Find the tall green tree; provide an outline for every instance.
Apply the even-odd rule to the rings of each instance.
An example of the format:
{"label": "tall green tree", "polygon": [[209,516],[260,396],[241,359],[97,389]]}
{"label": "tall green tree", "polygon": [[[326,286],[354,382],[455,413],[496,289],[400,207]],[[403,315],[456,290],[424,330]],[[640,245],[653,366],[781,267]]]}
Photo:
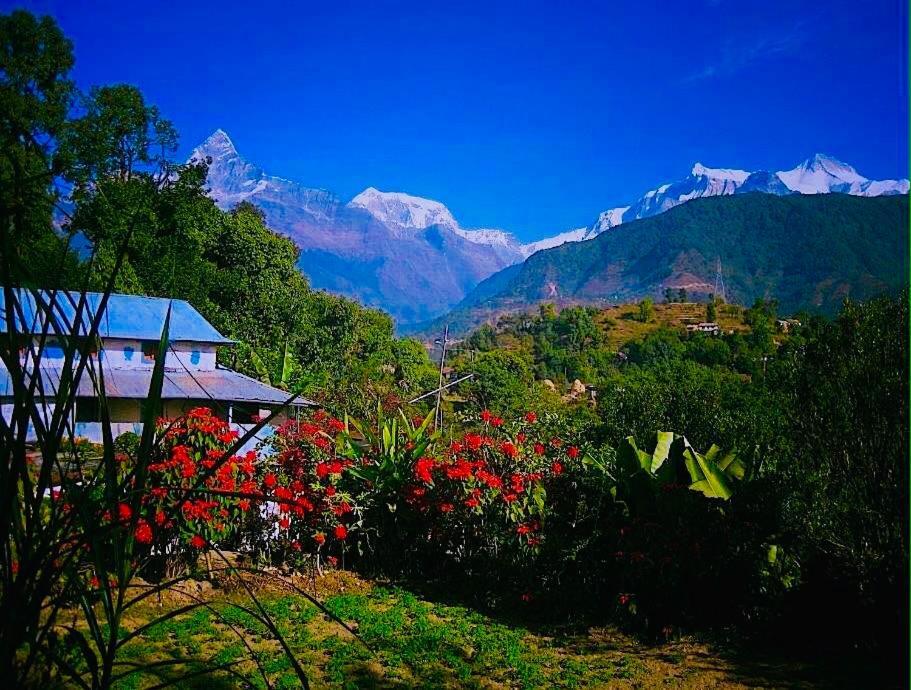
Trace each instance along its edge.
{"label": "tall green tree", "polygon": [[6,262],[8,275],[0,276],[5,284],[56,285],[65,280],[76,259],[66,243],[54,230],[53,217],[61,195],[56,182],[69,176],[73,157],[59,145],[68,125],[67,116],[76,92],[69,74],[74,62],[71,44],[52,20],[47,17],[40,19],[25,11],[18,10],[6,15],[0,15],[0,251],[15,260]]}

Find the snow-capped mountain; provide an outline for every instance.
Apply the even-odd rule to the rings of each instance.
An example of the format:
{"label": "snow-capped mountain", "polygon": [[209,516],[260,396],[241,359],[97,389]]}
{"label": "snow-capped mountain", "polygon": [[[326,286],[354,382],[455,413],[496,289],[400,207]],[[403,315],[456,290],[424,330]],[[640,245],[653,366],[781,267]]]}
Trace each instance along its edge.
{"label": "snow-capped mountain", "polygon": [[521,245],[506,231],[489,229],[472,230],[461,228],[443,203],[399,193],[384,193],[370,187],[346,205],[326,190],[311,188],[293,181],[266,174],[261,168],[243,159],[225,132],[219,129],[191,153],[190,160],[208,163],[206,186],[210,197],[224,210],[246,200],[263,210],[269,227],[290,237],[301,250],[298,265],[315,287],[353,297],[367,305],[382,308],[402,323],[426,320],[442,313],[461,300],[477,283],[505,267],[525,259]]}
{"label": "snow-capped mountain", "polygon": [[406,230],[423,230],[433,225],[443,225],[456,229],[458,225],[448,208],[440,202],[399,192],[382,192],[373,187],[368,187],[349,202],[349,207],[362,208],[370,213],[373,217],[391,227]]}
{"label": "snow-capped mountain", "polygon": [[555,246],[566,239],[557,241],[557,237],[544,239],[538,243],[522,244],[509,231],[493,228],[463,228],[445,205],[437,201],[400,192],[385,192],[369,187],[349,201],[348,207],[364,209],[376,219],[390,227],[404,232],[421,231],[435,225],[444,226],[450,229],[457,235],[475,244],[487,246],[497,250],[513,263],[520,261],[539,249]]}
{"label": "snow-capped mountain", "polygon": [[368,187],[349,202],[348,207],[363,209],[379,221],[396,230],[403,232],[422,231],[432,226],[443,226],[471,243],[489,247],[509,263],[515,263],[528,256],[524,248],[512,234],[504,230],[489,228],[462,228],[449,209],[441,202],[400,192],[384,192],[372,187]]}
{"label": "snow-capped mountain", "polygon": [[227,133],[219,128],[191,153],[190,162],[208,162],[208,173],[206,183],[219,206],[228,209],[243,201],[253,201],[266,212],[270,206],[280,213],[288,205],[293,205],[296,211],[316,219],[327,220],[333,218],[340,201],[327,190],[310,188],[293,181],[265,174],[262,169],[248,162],[240,156]]}
{"label": "snow-capped mountain", "polygon": [[[738,169],[712,168],[696,163],[688,176],[678,181],[664,184],[648,192],[629,207],[622,207],[603,212],[580,239],[590,239],[625,222],[658,214],[692,199],[751,192],[760,192],[778,195],[797,194],[842,193],[859,196],[871,196],[907,194],[909,190],[909,180],[871,180],[861,175],[851,166],[825,154],[817,154],[791,170],[774,172],[762,171],[750,172]],[[564,241],[579,241],[571,238]]]}
{"label": "snow-capped mountain", "polygon": [[402,323],[422,321],[441,314],[464,298],[479,282],[537,252],[569,242],[582,242],[605,232],[622,232],[624,223],[662,213],[691,199],[758,191],[774,195],[837,193],[865,196],[908,194],[909,180],[871,180],[859,174],[853,167],[820,153],[790,170],[774,172],[708,167],[697,162],[685,178],[655,188],[630,205],[604,210],[590,226],[571,229],[524,245],[509,231],[492,228],[463,228],[444,203],[400,192],[384,192],[370,186],[346,204],[330,192],[266,173],[240,156],[227,133],[219,129],[191,153],[190,160],[208,163],[207,189],[220,208],[228,209],[245,200],[261,208],[270,227],[291,237],[301,250],[299,265],[315,287],[331,290],[387,310]]}
{"label": "snow-capped mountain", "polygon": [[790,190],[804,194],[833,193],[843,193],[860,196],[877,196],[909,193],[909,180],[871,180],[859,174],[853,167],[834,158],[823,154],[817,154],[812,158],[807,160],[791,170],[778,172],[777,175]]}

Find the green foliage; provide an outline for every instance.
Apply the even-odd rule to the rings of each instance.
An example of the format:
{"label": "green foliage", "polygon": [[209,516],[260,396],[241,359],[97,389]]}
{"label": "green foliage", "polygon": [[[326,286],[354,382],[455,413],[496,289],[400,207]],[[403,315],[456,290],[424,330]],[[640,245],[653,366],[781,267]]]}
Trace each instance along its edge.
{"label": "green foliage", "polygon": [[16,259],[8,263],[2,283],[25,285],[61,285],[71,273],[77,261],[66,240],[55,233],[50,220],[60,195],[54,184],[57,177],[67,179],[72,172],[69,155],[56,144],[66,131],[68,115],[76,90],[68,72],[74,63],[72,45],[50,18],[39,19],[24,10],[0,15],[0,254]]}
{"label": "green foliage", "polygon": [[861,300],[901,289],[907,282],[909,263],[905,230],[909,223],[908,195],[866,198],[843,194],[778,196],[754,193],[691,200],[661,214],[626,224],[621,233],[603,233],[590,242],[567,244],[536,253],[519,266],[507,268],[484,282],[479,295],[469,294],[447,319],[467,331],[493,313],[531,307],[539,302],[541,285],[558,282],[564,300],[629,302],[657,292],[671,269],[711,280],[718,256],[722,258],[728,299],[743,304],[772,295],[779,300],[781,314],[804,309],[829,315],[837,312],[846,293]]}
{"label": "green foliage", "polygon": [[650,452],[639,449],[633,437],[627,437],[617,451],[618,487],[618,497],[639,500],[637,496],[626,491],[627,486],[638,488],[649,486],[652,498],[662,486],[687,481],[691,490],[698,491],[708,498],[730,499],[734,490],[733,481],[743,479],[746,469],[733,450],[724,454],[719,447],[713,444],[705,454],[701,454],[692,447],[685,437],[669,432],[658,431],[655,435],[655,444]]}
{"label": "green foliage", "polygon": [[[898,616],[895,603],[908,581],[907,521],[908,491],[908,404],[909,396],[908,303],[906,298],[875,300],[865,304],[847,302],[835,322],[815,322],[791,340],[778,361],[770,365],[770,377],[789,399],[785,404],[790,413],[782,432],[794,438],[792,454],[770,463],[769,472],[781,486],[783,523],[800,547],[812,580],[806,584],[808,596],[816,601],[810,615],[822,617],[834,633],[849,636],[851,628],[876,629],[879,638],[899,647],[907,626]],[[825,600],[835,592],[843,592],[836,616]]]}
{"label": "green foliage", "polygon": [[404,485],[412,480],[414,464],[440,436],[439,432],[431,428],[432,412],[422,419],[410,420],[400,410],[397,416],[386,417],[381,407],[377,407],[375,423],[369,423],[346,417],[344,443],[342,453],[356,463],[348,472],[368,484],[372,501],[376,502],[379,509],[395,513]]}
{"label": "green foliage", "polygon": [[479,409],[490,409],[502,415],[516,415],[526,408],[533,379],[530,360],[518,353],[504,350],[495,350],[482,353],[473,361],[459,363],[459,374],[471,372],[475,374],[474,378],[460,385],[460,392]]}
{"label": "green foliage", "polygon": [[637,320],[643,323],[648,323],[654,319],[654,306],[653,301],[650,297],[646,297],[639,302],[637,317]]}

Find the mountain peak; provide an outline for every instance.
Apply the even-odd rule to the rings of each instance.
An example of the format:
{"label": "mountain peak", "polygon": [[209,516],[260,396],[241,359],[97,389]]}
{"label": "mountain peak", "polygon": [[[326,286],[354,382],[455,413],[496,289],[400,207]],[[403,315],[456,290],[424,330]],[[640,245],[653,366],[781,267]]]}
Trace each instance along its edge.
{"label": "mountain peak", "polygon": [[444,225],[458,229],[458,224],[447,207],[440,202],[399,192],[384,192],[369,186],[350,201],[349,206],[364,209],[377,219],[386,224],[410,230],[422,230],[433,225]]}
{"label": "mountain peak", "polygon": [[698,162],[692,167],[691,175],[695,177],[703,176],[715,179],[728,180],[732,180],[736,182],[741,183],[749,176],[749,172],[737,169],[727,169],[709,168]]}
{"label": "mountain peak", "polygon": [[223,130],[219,128],[214,131],[196,150],[196,152],[213,157],[213,158],[225,156],[237,156],[238,154],[234,145],[228,134]]}

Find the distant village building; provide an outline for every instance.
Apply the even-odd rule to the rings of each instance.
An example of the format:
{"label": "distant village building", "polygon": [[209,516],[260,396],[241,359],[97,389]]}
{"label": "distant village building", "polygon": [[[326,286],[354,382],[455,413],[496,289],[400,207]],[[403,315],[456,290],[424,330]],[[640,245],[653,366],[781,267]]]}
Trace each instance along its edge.
{"label": "distant village building", "polygon": [[687,324],[686,327],[688,333],[703,333],[715,336],[720,335],[721,331],[720,326],[714,322],[702,322],[694,324]]}
{"label": "distant village building", "polygon": [[778,319],[776,322],[779,331],[786,333],[792,329],[798,327],[802,325],[798,319]]}
{"label": "distant village building", "polygon": [[[103,380],[114,437],[128,431],[141,434],[143,408],[147,399],[166,315],[170,305],[169,339],[162,390],[163,416],[174,418],[195,407],[206,406],[243,435],[258,419],[280,409],[277,421],[285,420],[289,412],[314,403],[283,391],[217,364],[216,354],[219,347],[231,345],[235,342],[224,337],[186,301],[117,294],[109,297],[98,331],[100,346],[92,355],[94,369],[100,368],[102,375],[93,380],[88,367],[79,382],[73,422],[76,436],[98,443],[102,440],[101,410],[96,386]],[[23,315],[16,318],[17,331],[25,336],[20,347],[20,361],[25,362],[36,350],[45,326],[45,312],[36,308],[33,295],[25,290],[18,290]],[[65,354],[62,342],[50,335],[45,340],[40,365],[43,398],[40,403],[48,415],[52,410]],[[79,294],[57,292],[53,319],[58,323],[73,326]],[[12,381],[6,368],[0,362],[0,413],[8,420],[13,399]],[[88,335],[92,318],[99,312],[102,300],[101,293],[88,293],[79,334]],[[0,333],[7,333],[10,315],[0,291]],[[60,333],[65,327],[49,328],[48,333]]]}

